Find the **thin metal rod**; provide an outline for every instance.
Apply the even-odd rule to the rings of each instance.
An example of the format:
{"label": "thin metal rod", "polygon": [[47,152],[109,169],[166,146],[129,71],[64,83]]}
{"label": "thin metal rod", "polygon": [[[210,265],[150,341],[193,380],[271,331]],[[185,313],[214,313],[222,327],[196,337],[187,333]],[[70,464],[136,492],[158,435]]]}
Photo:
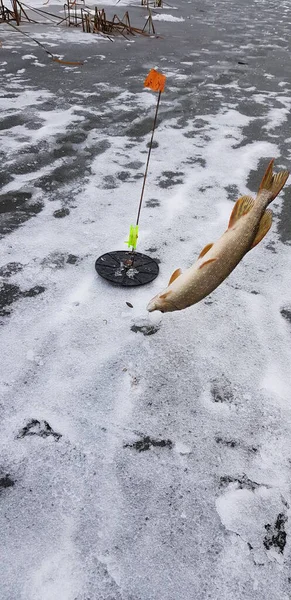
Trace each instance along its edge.
{"label": "thin metal rod", "polygon": [[141,209],[143,198],[146,180],[147,178],[149,163],[154,135],[155,130],[156,126],[157,118],[158,111],[161,97],[161,92],[159,92],[157,104],[156,109],[153,126],[151,139],[150,142],[149,149],[146,166],[143,182],[140,200],[138,210],[136,224],[137,226],[139,223],[139,221]]}

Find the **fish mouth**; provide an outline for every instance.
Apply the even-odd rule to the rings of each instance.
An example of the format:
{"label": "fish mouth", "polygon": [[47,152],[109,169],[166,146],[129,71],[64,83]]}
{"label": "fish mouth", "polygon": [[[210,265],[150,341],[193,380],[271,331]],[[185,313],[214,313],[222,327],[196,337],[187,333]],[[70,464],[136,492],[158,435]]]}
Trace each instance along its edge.
{"label": "fish mouth", "polygon": [[148,304],[146,308],[148,312],[152,312],[156,310],[160,310],[157,306],[155,301],[153,300],[151,300]]}
{"label": "fish mouth", "polygon": [[164,307],[163,309],[161,298],[160,300],[159,296],[156,296],[151,299],[146,308],[148,312],[159,311],[163,313],[165,312]]}
{"label": "fish mouth", "polygon": [[153,298],[148,304],[146,308],[148,312],[158,311],[162,313],[175,311],[180,309],[177,306],[171,302],[163,303],[165,305],[163,306],[161,301],[160,298]]}

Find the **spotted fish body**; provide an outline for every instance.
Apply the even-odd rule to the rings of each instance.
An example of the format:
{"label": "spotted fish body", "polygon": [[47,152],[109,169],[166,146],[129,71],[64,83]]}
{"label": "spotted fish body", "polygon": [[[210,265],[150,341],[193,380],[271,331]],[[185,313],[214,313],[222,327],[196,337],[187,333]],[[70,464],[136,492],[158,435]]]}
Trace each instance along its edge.
{"label": "spotted fish body", "polygon": [[264,176],[255,200],[248,196],[244,196],[237,201],[231,215],[228,228],[215,244],[208,244],[201,252],[196,263],[183,273],[178,268],[173,274],[166,289],[151,300],[146,308],[150,312],[156,310],[167,312],[184,309],[198,302],[207,296],[223,282],[238,264],[247,252],[261,241],[271,227],[272,219],[272,212],[266,209],[269,203],[273,201],[286,183],[289,175],[288,171],[282,171],[275,175],[273,173],[273,167],[274,159],[269,165]]}

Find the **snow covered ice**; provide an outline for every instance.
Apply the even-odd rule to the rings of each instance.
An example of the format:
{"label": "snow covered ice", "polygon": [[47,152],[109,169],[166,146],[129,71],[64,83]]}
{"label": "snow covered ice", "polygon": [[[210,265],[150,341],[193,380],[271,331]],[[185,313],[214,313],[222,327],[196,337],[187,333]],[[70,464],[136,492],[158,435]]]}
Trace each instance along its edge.
{"label": "snow covered ice", "polygon": [[[289,2],[281,1],[279,13],[272,0],[179,1],[173,8],[153,10],[158,38],[108,39],[48,25],[22,26],[57,56],[85,63],[75,68],[53,63],[36,44],[1,24],[0,73],[0,212],[0,417],[0,596],[2,600],[283,600],[291,599],[290,561],[291,389],[291,311],[290,288],[291,200],[289,183],[272,205],[274,225],[264,240],[244,258],[232,275],[203,302],[179,313],[147,315],[146,303],[166,285],[173,270],[191,266],[202,248],[223,233],[235,200],[242,194],[255,194],[269,159],[275,157],[275,170],[290,168],[290,49]],[[115,288],[95,275],[95,258],[108,251],[122,249],[137,210],[156,100],[155,94],[143,88],[143,79],[154,66],[167,76],[166,90],[163,94],[141,218],[138,250],[160,260],[160,275],[151,285],[136,289]],[[131,21],[138,26],[144,23],[145,9],[130,2]],[[118,5],[105,10],[124,14]]]}

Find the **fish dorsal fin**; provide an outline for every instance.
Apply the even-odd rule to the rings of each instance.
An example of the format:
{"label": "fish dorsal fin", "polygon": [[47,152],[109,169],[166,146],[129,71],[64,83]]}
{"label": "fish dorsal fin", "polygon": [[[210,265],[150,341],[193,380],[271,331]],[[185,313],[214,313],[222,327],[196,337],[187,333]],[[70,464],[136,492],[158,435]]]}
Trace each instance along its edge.
{"label": "fish dorsal fin", "polygon": [[199,259],[203,257],[211,248],[213,245],[213,243],[210,243],[208,244],[203,248],[198,257]]}
{"label": "fish dorsal fin", "polygon": [[261,219],[260,222],[259,228],[251,248],[254,248],[265,236],[269,230],[272,224],[272,212],[269,208],[268,210],[266,210]]}
{"label": "fish dorsal fin", "polygon": [[229,228],[230,228],[244,215],[251,210],[255,202],[253,198],[249,196],[243,196],[237,200],[232,211],[229,222],[228,227]]}
{"label": "fish dorsal fin", "polygon": [[200,269],[209,264],[216,261],[217,259],[218,258],[213,258],[211,259],[210,259],[201,264],[199,268]]}
{"label": "fish dorsal fin", "polygon": [[175,270],[172,274],[169,281],[168,286],[175,281],[175,279],[179,277],[182,273],[182,270],[179,268]]}

